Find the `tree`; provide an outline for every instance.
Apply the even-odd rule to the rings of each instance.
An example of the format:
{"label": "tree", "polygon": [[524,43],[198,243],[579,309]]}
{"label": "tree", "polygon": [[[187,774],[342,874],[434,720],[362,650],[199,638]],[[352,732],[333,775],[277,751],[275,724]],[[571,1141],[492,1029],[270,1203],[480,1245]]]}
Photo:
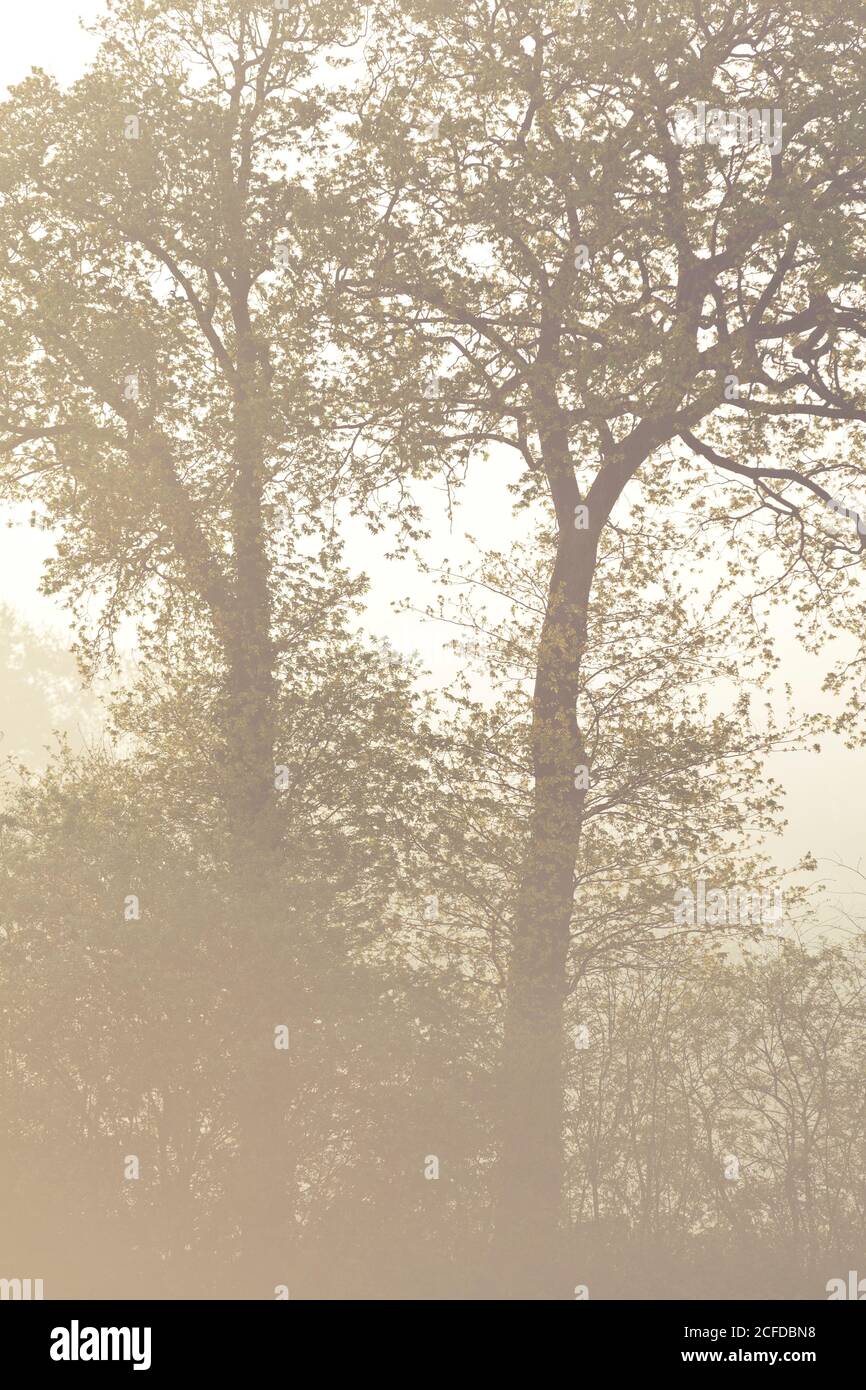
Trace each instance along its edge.
{"label": "tree", "polygon": [[47,578],[49,592],[66,592],[81,614],[95,592],[101,610],[81,635],[82,654],[91,664],[111,649],[118,622],[131,613],[156,633],[194,621],[213,632],[223,669],[223,801],[242,855],[274,849],[274,684],[280,649],[280,581],[334,461],[310,418],[329,388],[316,306],[316,207],[293,162],[301,153],[314,165],[322,138],[320,106],[310,76],[325,50],[342,39],[352,21],[352,6],[239,4],[216,0],[194,5],[128,0],[112,6],[101,25],[103,42],[92,68],[66,92],[39,71],[20,84],[2,110],[3,350],[4,492],[25,497],[65,534]]}
{"label": "tree", "polygon": [[[119,622],[134,617],[145,658],[195,629],[217,681],[220,697],[211,707],[219,732],[212,765],[226,837],[217,835],[213,847],[231,866],[230,893],[245,973],[225,962],[236,1013],[233,1065],[252,1066],[249,997],[264,1007],[274,988],[274,962],[266,947],[284,918],[277,883],[284,821],[277,806],[282,763],[276,758],[278,683],[293,660],[293,614],[287,611],[295,570],[333,562],[337,554],[316,516],[340,462],[312,417],[342,393],[339,376],[328,364],[318,305],[318,216],[309,177],[326,139],[313,68],[350,33],[356,16],[352,4],[300,5],[120,0],[100,24],[103,43],[90,70],[66,92],[39,71],[20,84],[0,111],[5,153],[0,170],[3,308],[0,330],[5,359],[1,391],[5,497],[28,497],[37,515],[64,532],[44,584],[68,597],[80,616],[79,656],[90,670],[111,655]],[[271,1160],[280,1098],[240,1092],[249,1158],[244,1222],[251,1251],[269,1240],[280,1166]]]}
{"label": "tree", "polygon": [[532,723],[533,803],[513,926],[503,1058],[499,1232],[524,1288],[544,1297],[545,1274],[533,1252],[554,1249],[562,1185],[562,1022],[570,932],[584,910],[573,879],[588,798],[574,771],[587,765],[586,733],[575,717],[602,534],[638,503],[665,511],[682,502],[727,532],[729,566],[761,596],[794,598],[812,635],[859,611],[850,572],[860,564],[863,528],[848,489],[862,477],[863,250],[864,136],[858,108],[866,60],[859,18],[832,4],[577,5],[424,3],[380,5],[364,84],[350,105],[354,138],[332,195],[352,207],[336,283],[356,311],[354,370],[370,408],[360,414],[371,444],[404,470],[426,470],[447,450],[450,465],[495,445],[514,451],[524,499],[542,498],[555,518],[557,541],[536,661]]}
{"label": "tree", "polygon": [[54,731],[62,729],[78,742],[94,734],[98,727],[96,700],[92,691],[84,689],[74,659],[58,639],[39,633],[26,624],[8,607],[0,607],[0,655],[4,676],[2,723],[0,727],[0,748],[5,756],[33,762],[45,756]]}

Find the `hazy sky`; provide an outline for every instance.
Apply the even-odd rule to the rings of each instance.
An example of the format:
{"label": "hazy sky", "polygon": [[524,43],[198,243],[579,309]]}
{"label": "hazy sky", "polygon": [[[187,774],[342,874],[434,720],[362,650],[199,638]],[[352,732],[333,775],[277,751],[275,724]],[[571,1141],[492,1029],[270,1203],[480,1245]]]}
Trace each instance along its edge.
{"label": "hazy sky", "polygon": [[[809,848],[818,856],[856,863],[864,853],[862,828],[866,819],[866,754],[848,752],[838,743],[828,743],[822,754],[795,754],[774,758],[771,771],[787,787],[789,828],[779,849],[780,860],[788,862]],[[30,4],[5,8],[3,42],[0,46],[0,85],[19,81],[32,66],[40,66],[64,82],[76,77],[93,49],[93,38],[80,29],[78,18],[90,19],[102,9],[102,0],[37,0]],[[416,576],[411,562],[397,566],[385,559],[386,544],[369,537],[360,526],[350,528],[350,563],[372,575],[371,626],[404,650],[419,649],[438,682],[452,673],[458,663],[441,648],[450,633],[419,624],[412,616],[393,617],[389,603],[408,595],[419,603],[430,590]],[[0,604],[9,604],[28,622],[65,636],[70,629],[62,605],[37,593],[41,565],[51,546],[50,538],[26,525],[26,513],[17,513],[11,527],[3,529],[2,564],[0,568]],[[431,487],[426,491],[433,534],[428,557],[433,564],[460,559],[463,528],[490,544],[512,532],[505,488],[485,486],[480,467],[453,532],[446,521],[443,492]],[[817,701],[822,666],[802,652],[794,640],[783,636],[784,668],[782,674],[809,703]],[[504,458],[486,466],[499,470],[508,466]],[[5,679],[2,695],[9,698]]]}

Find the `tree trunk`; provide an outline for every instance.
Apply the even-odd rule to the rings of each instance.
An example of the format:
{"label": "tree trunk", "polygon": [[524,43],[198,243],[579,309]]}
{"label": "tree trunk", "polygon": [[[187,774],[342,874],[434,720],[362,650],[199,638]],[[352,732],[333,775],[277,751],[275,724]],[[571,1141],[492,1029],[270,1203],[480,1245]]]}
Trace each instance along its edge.
{"label": "tree trunk", "polygon": [[238,342],[234,413],[235,471],[231,495],[235,603],[225,645],[227,676],[225,695],[225,788],[237,949],[228,981],[233,1008],[232,1069],[238,1146],[233,1202],[241,1237],[237,1297],[273,1298],[274,1286],[284,1282],[290,1221],[283,1129],[291,1073],[285,1053],[274,1049],[274,1028],[294,1022],[286,1016],[285,985],[280,968],[279,939],[285,927],[280,906],[280,826],[275,782],[278,730],[269,545],[266,509],[265,433],[270,409],[267,357],[254,335],[249,320],[246,277],[238,273],[232,307]]}
{"label": "tree trunk", "polygon": [[231,493],[232,529],[235,569],[234,605],[226,637],[227,682],[225,697],[226,794],[229,829],[242,861],[257,874],[266,871],[279,840],[275,787],[276,700],[270,571],[265,510],[265,481],[263,433],[269,408],[265,360],[250,327],[245,291],[238,290],[232,306],[239,342],[234,406],[235,474]]}
{"label": "tree trunk", "polygon": [[547,469],[557,513],[558,538],[538,656],[532,715],[531,743],[534,778],[534,803],[529,838],[515,905],[513,945],[509,969],[500,1078],[500,1147],[494,1245],[500,1289],[504,1297],[545,1299],[564,1295],[557,1287],[561,1197],[563,1186],[563,1013],[575,866],[579,847],[585,790],[575,772],[587,762],[576,710],[581,658],[587,630],[587,608],[596,560],[597,529],[578,529],[574,521],[578,494],[565,443],[561,441]]}
{"label": "tree trunk", "polygon": [[246,880],[261,869],[263,861],[272,857],[279,839],[275,785],[275,754],[276,728],[273,656],[267,604],[246,586],[239,596],[230,636],[226,644],[227,674],[224,701],[223,732],[225,766],[223,794],[234,869]]}

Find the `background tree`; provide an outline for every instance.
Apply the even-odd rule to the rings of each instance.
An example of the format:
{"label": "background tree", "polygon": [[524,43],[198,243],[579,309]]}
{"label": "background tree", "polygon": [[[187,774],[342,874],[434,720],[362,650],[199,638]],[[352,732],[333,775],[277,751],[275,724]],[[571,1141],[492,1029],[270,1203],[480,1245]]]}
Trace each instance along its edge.
{"label": "background tree", "polygon": [[33,764],[46,759],[56,731],[64,731],[77,746],[95,737],[100,727],[100,709],[95,690],[84,688],[74,657],[59,638],[35,630],[8,607],[0,607],[0,663],[3,673],[3,713],[0,717],[0,751],[5,757]]}

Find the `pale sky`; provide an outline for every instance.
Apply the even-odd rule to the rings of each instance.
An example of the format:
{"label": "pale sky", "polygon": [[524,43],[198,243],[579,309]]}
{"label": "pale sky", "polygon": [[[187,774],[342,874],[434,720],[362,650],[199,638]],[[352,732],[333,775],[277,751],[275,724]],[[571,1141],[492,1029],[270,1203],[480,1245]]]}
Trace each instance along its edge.
{"label": "pale sky", "polygon": [[[780,862],[789,862],[809,848],[816,856],[856,863],[866,855],[862,828],[866,819],[866,752],[847,752],[840,743],[829,742],[821,754],[796,754],[773,758],[772,772],[787,787],[789,828],[778,850]],[[78,18],[92,19],[102,8],[102,0],[33,0],[27,5],[5,6],[3,43],[0,47],[0,86],[19,81],[35,65],[65,82],[77,76],[93,49],[93,39],[79,28]],[[369,625],[404,651],[418,649],[437,682],[451,675],[459,664],[441,646],[451,634],[423,626],[410,616],[396,617],[390,612],[390,602],[408,595],[419,604],[432,592],[417,576],[411,562],[397,565],[385,559],[383,539],[371,539],[359,525],[349,531],[351,564],[368,572],[374,584]],[[38,595],[39,572],[52,543],[49,537],[28,527],[25,511],[12,515],[13,526],[2,530],[3,547],[0,568],[0,604],[9,604],[25,621],[65,639],[71,629],[61,603]],[[464,527],[483,542],[514,534],[505,488],[484,486],[483,466],[478,469],[454,531],[449,533],[442,493],[431,487],[427,489],[433,538],[427,554],[432,564],[459,559],[464,550],[459,541]],[[817,700],[822,664],[807,656],[791,638],[783,639],[784,668],[781,675],[811,702]]]}

